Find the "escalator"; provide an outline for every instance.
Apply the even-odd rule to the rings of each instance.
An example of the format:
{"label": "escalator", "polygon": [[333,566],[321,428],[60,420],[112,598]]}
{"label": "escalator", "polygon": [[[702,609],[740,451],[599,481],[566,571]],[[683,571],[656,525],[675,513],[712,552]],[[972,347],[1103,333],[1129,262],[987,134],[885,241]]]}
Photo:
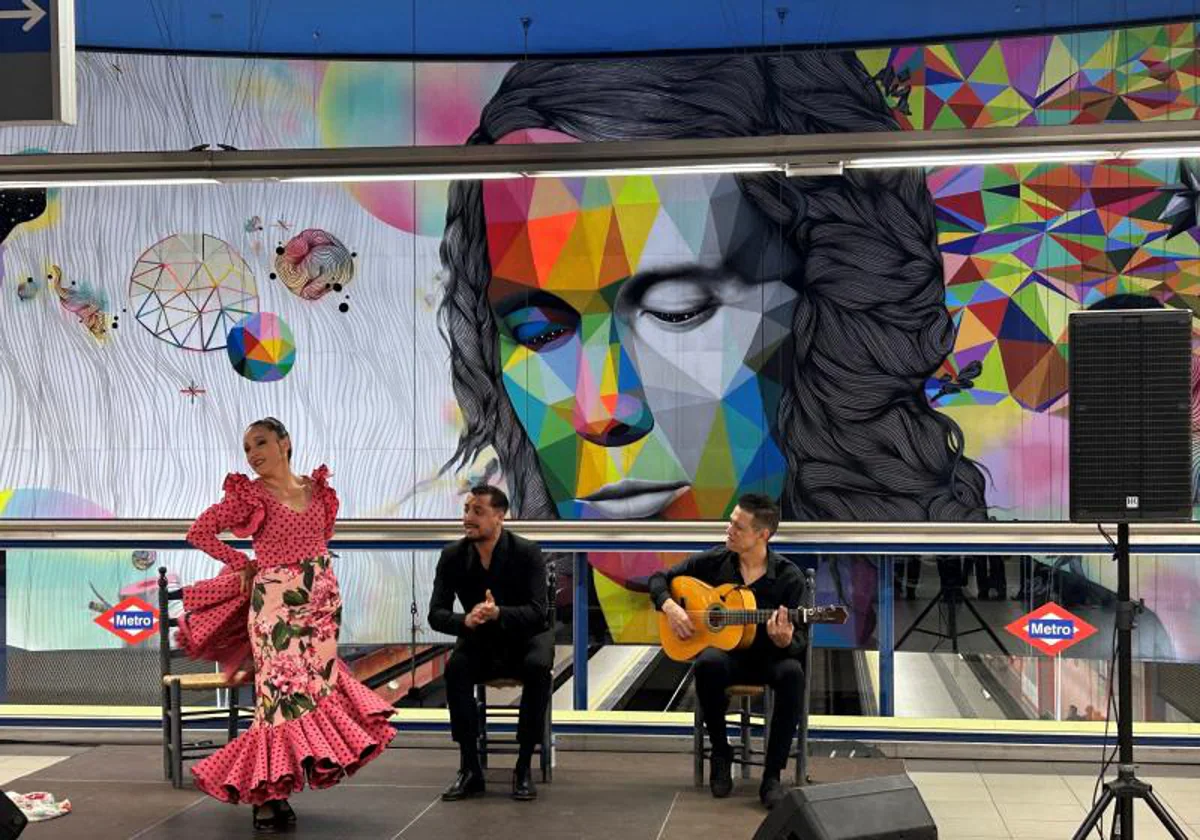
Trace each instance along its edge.
{"label": "escalator", "polygon": [[443,672],[451,647],[444,645],[387,645],[341,652],[354,677],[376,692],[383,699],[395,707],[426,706],[444,702],[444,695],[438,697]]}
{"label": "escalator", "polygon": [[[861,651],[822,648],[814,650],[811,683],[811,713],[823,715],[858,715],[871,714],[875,708],[874,691],[859,664]],[[615,709],[627,711],[692,711],[696,704],[690,663],[675,662],[659,651],[650,663],[629,683],[624,695],[612,705]]]}

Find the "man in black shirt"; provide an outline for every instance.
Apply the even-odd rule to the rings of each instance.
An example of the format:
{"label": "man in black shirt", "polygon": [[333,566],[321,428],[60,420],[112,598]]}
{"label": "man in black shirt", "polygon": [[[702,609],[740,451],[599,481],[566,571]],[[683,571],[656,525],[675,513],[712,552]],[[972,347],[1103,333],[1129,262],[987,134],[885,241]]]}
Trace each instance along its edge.
{"label": "man in black shirt", "polygon": [[759,629],[750,648],[728,652],[709,647],[695,659],[694,671],[697,698],[712,745],[710,787],[714,797],[725,798],[732,792],[731,751],[726,735],[727,689],[732,684],[769,684],[776,696],[759,799],[770,809],[785,795],[779,778],[786,764],[799,719],[804,681],[803,667],[800,657],[807,643],[807,627],[794,627],[785,610],[802,606],[806,580],[798,568],[770,549],[767,543],[779,524],[779,509],[771,499],[758,493],[741,496],[727,526],[725,546],[695,555],[667,571],[655,573],[649,580],[650,595],[657,609],[665,613],[674,632],[683,640],[695,631],[689,615],[670,596],[670,580],[683,574],[713,585],[732,583],[750,588],[759,609],[776,609],[763,632]]}
{"label": "man in black shirt", "polygon": [[[438,562],[429,611],[429,625],[435,630],[459,637],[446,666],[444,677],[453,740],[459,744],[462,764],[455,780],[441,797],[448,802],[484,793],[485,785],[477,748],[478,715],[474,697],[474,685],[498,677],[517,677],[523,682],[517,733],[519,750],[511,794],[520,801],[537,798],[530,768],[533,749],[540,742],[550,690],[554,639],[548,620],[547,572],[539,545],[508,532],[502,525],[509,505],[506,495],[495,486],[475,486],[465,499],[463,518],[465,537],[445,547]],[[473,605],[468,613],[454,612],[455,600],[464,606]]]}

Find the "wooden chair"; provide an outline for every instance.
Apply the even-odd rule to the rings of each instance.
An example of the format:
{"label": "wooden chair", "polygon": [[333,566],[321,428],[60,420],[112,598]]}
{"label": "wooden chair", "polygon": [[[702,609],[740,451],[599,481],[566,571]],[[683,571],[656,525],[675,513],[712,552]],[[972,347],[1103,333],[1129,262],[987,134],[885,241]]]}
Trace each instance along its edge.
{"label": "wooden chair", "polygon": [[[487,770],[489,752],[503,754],[515,754],[520,749],[515,735],[488,735],[489,718],[494,722],[498,719],[512,724],[514,731],[520,710],[510,706],[487,706],[487,688],[502,689],[522,686],[521,679],[504,677],[487,681],[476,686],[476,703],[479,715],[479,729],[478,752],[482,769]],[[553,684],[547,702],[544,727],[541,740],[535,749],[539,759],[542,781],[551,782],[553,778],[554,741],[552,728]],[[556,571],[552,562],[547,562],[547,585],[548,589],[547,628],[555,630],[555,606],[557,595]]]}
{"label": "wooden chair", "polygon": [[[765,766],[765,752],[770,734],[770,724],[774,703],[774,693],[767,685],[732,685],[725,691],[731,702],[731,713],[737,715],[739,739],[732,751],[732,762],[740,765],[741,779],[749,779],[751,766]],[[807,769],[808,717],[811,706],[810,698],[812,655],[811,632],[809,642],[802,655],[804,660],[804,686],[801,695],[801,711],[795,746],[789,755],[794,764],[794,783],[797,787],[809,782]],[[704,763],[711,755],[701,709],[698,701],[695,706],[693,736],[694,782],[696,786],[704,785]],[[815,605],[815,576],[812,570],[806,570],[806,607]],[[755,747],[753,736],[753,727],[762,727],[762,749]],[[752,700],[762,698],[762,714],[752,712]]]}
{"label": "wooden chair", "polygon": [[[172,673],[172,662],[183,657],[183,653],[171,647],[171,630],[178,626],[178,619],[169,616],[170,601],[182,600],[182,591],[169,589],[166,567],[158,569],[158,604],[159,614],[164,776],[176,788],[183,788],[183,762],[210,755],[222,746],[209,739],[185,742],[183,738],[183,721],[222,721],[226,722],[228,742],[237,737],[241,720],[253,720],[254,708],[237,705],[239,688],[253,681],[249,675],[240,673],[230,680],[220,673]],[[188,711],[183,710],[182,698],[185,691],[227,692],[227,700],[224,706]]]}

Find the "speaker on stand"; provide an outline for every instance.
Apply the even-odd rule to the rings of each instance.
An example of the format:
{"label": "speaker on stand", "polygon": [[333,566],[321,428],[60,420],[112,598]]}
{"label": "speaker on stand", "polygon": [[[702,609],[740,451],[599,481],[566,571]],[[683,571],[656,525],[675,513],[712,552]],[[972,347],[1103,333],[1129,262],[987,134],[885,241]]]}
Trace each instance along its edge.
{"label": "speaker on stand", "polygon": [[1191,442],[1191,311],[1156,308],[1072,312],[1068,319],[1069,385],[1070,520],[1098,524],[1117,523],[1115,558],[1118,573],[1117,610],[1118,776],[1105,784],[1103,794],[1074,835],[1074,840],[1086,840],[1110,804],[1115,805],[1114,823],[1119,824],[1121,838],[1133,838],[1134,799],[1143,800],[1173,838],[1187,838],[1147,784],[1136,777],[1133,750],[1132,653],[1131,634],[1140,605],[1131,601],[1129,532],[1130,522],[1190,522],[1192,509]]}

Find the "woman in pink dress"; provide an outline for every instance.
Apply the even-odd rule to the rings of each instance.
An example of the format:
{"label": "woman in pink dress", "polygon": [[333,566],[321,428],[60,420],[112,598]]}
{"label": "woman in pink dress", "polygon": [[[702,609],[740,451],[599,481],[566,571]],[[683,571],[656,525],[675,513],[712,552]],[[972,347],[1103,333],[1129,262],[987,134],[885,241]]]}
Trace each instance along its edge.
{"label": "woman in pink dress", "polygon": [[[197,788],[220,801],[253,804],[255,828],[284,827],[296,820],[287,798],[304,787],[329,788],[380,754],[395,734],[389,722],[393,708],[355,679],[336,655],[342,605],[326,542],[332,537],[339,502],[323,465],[306,478],[291,473],[291,439],[279,420],[270,417],[251,424],[244,436],[245,457],[259,479],[231,473],[224,481],[224,499],[204,512],[188,530],[188,542],[226,564],[219,576],[185,588],[178,643],[193,657],[220,662],[228,675],[254,661],[256,716],[250,730],[191,768]],[[228,529],[239,537],[253,537],[254,560],[217,538]]]}

